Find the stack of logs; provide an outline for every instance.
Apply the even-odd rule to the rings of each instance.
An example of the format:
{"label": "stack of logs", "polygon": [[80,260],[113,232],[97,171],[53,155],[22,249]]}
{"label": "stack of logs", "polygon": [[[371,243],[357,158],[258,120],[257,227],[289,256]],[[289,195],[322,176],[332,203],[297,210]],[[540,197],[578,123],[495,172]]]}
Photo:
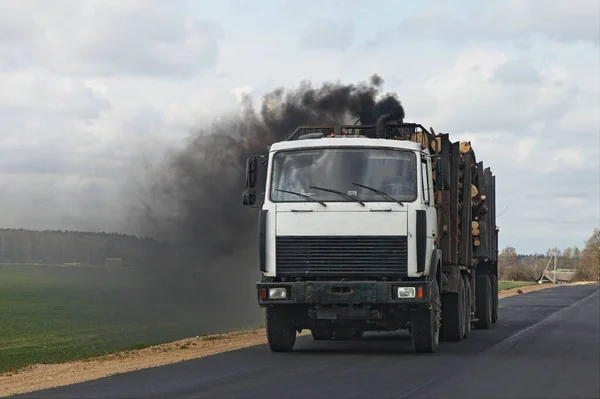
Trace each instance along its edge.
{"label": "stack of logs", "polygon": [[[468,153],[471,149],[470,142],[461,142],[459,146],[459,158],[458,187],[458,202],[459,216],[462,212],[463,206],[463,200],[464,196],[463,194],[464,184],[464,171],[465,165],[464,154]],[[460,245],[462,242],[462,217],[457,217],[458,227],[457,232],[458,234],[458,244]],[[474,187],[472,185],[471,189]]]}
{"label": "stack of logs", "polygon": [[[487,195],[481,194],[477,185],[482,185],[485,183],[478,181],[477,165],[474,155],[472,158],[472,181],[478,184],[471,184],[471,196],[472,216],[471,229],[473,240],[473,246],[477,247],[481,245],[479,219],[488,212],[488,207],[485,203]],[[472,150],[471,142],[461,142],[459,146],[460,159],[459,164],[458,202],[459,212],[463,209],[463,180],[465,164],[464,159],[464,155]],[[441,148],[441,138],[435,134],[432,127],[431,132],[435,139],[430,141],[426,134],[419,132],[413,136],[413,140],[421,143],[431,149],[433,153],[439,152]],[[462,218],[458,218],[458,239],[459,245],[461,240],[462,224]],[[436,179],[435,157],[432,161],[433,177],[434,183]]]}
{"label": "stack of logs", "polygon": [[[473,246],[477,247],[481,245],[480,232],[480,227],[479,223],[480,217],[486,214],[488,210],[488,207],[485,203],[487,197],[483,194],[480,194],[480,191],[476,184],[471,184],[471,192],[470,196],[471,198],[472,214],[471,229],[473,241]],[[464,169],[464,162],[461,155],[471,151],[471,147],[470,142],[460,142],[461,164],[461,169]],[[478,182],[477,166],[474,156],[473,158],[473,162],[471,166],[473,179],[471,180],[481,186],[485,182]],[[462,199],[462,192],[458,197]],[[459,184],[459,191],[461,186]]]}

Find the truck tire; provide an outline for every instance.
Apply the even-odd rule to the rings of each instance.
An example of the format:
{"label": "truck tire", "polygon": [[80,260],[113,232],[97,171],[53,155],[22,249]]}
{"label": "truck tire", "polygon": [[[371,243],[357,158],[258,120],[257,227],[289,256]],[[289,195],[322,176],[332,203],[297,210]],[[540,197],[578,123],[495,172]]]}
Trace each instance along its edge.
{"label": "truck tire", "polygon": [[459,276],[458,287],[458,293],[446,293],[442,295],[442,334],[444,339],[450,341],[460,341],[464,338],[465,332],[465,311],[466,303],[464,282],[461,276]]}
{"label": "truck tire", "polygon": [[420,353],[432,353],[436,351],[439,345],[439,341],[441,312],[441,303],[439,289],[436,281],[434,279],[431,289],[431,308],[424,308],[416,310],[411,313],[411,337],[414,351]]}
{"label": "truck tire", "polygon": [[296,339],[296,329],[285,310],[279,307],[269,307],[266,309],[265,320],[267,340],[271,351],[276,352],[291,352],[294,346]]}
{"label": "truck tire", "polygon": [[476,275],[476,315],[477,321],[475,326],[479,329],[490,329],[492,322],[492,311],[493,305],[491,281],[488,275]]}
{"label": "truck tire", "polygon": [[490,274],[490,278],[492,291],[492,308],[491,321],[492,323],[496,323],[498,319],[498,283],[497,276],[493,274]]}
{"label": "truck tire", "polygon": [[316,329],[311,331],[311,334],[313,338],[313,340],[319,341],[326,340],[331,340],[333,337],[333,332],[332,330],[324,329]]}
{"label": "truck tire", "polygon": [[464,338],[467,338],[471,330],[471,321],[472,297],[471,299],[472,294],[469,275],[465,274],[462,277],[465,289],[465,310],[464,308],[465,316],[465,323]]}

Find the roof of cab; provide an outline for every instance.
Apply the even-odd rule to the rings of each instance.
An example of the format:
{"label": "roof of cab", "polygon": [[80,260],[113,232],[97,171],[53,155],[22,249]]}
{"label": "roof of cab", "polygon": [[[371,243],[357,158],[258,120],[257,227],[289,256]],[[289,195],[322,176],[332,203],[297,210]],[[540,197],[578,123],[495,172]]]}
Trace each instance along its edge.
{"label": "roof of cab", "polygon": [[383,147],[405,149],[419,151],[423,150],[423,146],[419,143],[412,141],[404,140],[380,139],[357,137],[322,137],[324,138],[309,139],[277,142],[271,145],[269,149],[270,152],[292,149],[322,147],[338,147],[342,146],[355,147]]}

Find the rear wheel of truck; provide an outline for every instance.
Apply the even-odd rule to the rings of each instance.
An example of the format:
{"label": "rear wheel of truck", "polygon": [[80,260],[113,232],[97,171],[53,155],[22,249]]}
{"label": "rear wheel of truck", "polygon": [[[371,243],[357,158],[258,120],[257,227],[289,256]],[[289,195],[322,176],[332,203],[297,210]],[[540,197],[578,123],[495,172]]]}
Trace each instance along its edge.
{"label": "rear wheel of truck", "polygon": [[490,274],[491,287],[492,291],[492,304],[491,321],[492,323],[496,323],[498,319],[498,285],[497,276],[493,274]]}
{"label": "rear wheel of truck", "polygon": [[296,329],[289,316],[284,309],[277,307],[267,307],[265,316],[266,322],[266,329],[267,341],[272,352],[291,352],[294,346],[296,339]]}
{"label": "rear wheel of truck", "polygon": [[492,322],[493,299],[492,292],[491,281],[488,275],[476,275],[476,315],[477,321],[475,326],[479,329],[490,329]]}
{"label": "rear wheel of truck", "polygon": [[421,353],[426,352],[431,353],[435,352],[439,344],[440,325],[441,313],[441,303],[439,289],[436,281],[434,279],[431,289],[431,309],[425,308],[416,310],[411,313],[411,337],[414,350]]}
{"label": "rear wheel of truck", "polygon": [[465,313],[466,303],[464,281],[462,277],[459,277],[458,286],[458,293],[446,293],[442,295],[442,325],[443,339],[451,341],[460,341],[464,338],[465,332]]}
{"label": "rear wheel of truck", "polygon": [[465,323],[464,338],[467,338],[471,330],[471,319],[472,299],[471,297],[472,293],[470,283],[470,277],[465,273],[462,277],[465,289],[465,310],[464,308],[465,316]]}

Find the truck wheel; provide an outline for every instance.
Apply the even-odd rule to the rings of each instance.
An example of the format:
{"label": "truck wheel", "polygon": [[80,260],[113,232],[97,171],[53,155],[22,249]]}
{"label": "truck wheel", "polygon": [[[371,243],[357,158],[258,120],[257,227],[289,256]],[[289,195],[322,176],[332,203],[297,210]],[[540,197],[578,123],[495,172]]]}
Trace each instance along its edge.
{"label": "truck wheel", "polygon": [[314,340],[318,341],[327,340],[331,340],[333,337],[333,333],[331,330],[321,329],[315,329],[317,330],[312,330],[311,332],[313,339]]}
{"label": "truck wheel", "polygon": [[492,291],[492,304],[491,321],[492,323],[496,323],[498,319],[498,283],[496,275],[492,274],[490,274],[491,287]]}
{"label": "truck wheel", "polygon": [[276,352],[291,352],[294,346],[296,339],[296,330],[285,310],[278,307],[268,307],[266,310],[265,320],[267,340],[271,351]]}
{"label": "truck wheel", "polygon": [[467,338],[471,330],[471,316],[472,302],[471,295],[472,295],[469,276],[465,274],[462,277],[465,289],[465,306],[464,310],[465,314],[465,321],[464,338]]}
{"label": "truck wheel", "polygon": [[411,335],[413,346],[415,352],[426,352],[431,353],[435,352],[439,344],[439,340],[441,312],[441,303],[438,284],[434,279],[431,289],[431,309],[427,308],[419,309],[411,313]]}
{"label": "truck wheel", "polygon": [[491,282],[489,276],[485,274],[476,276],[476,319],[477,317],[476,327],[480,329],[490,329],[492,322],[492,312],[493,304]]}
{"label": "truck wheel", "polygon": [[442,330],[444,339],[452,341],[460,341],[464,338],[465,332],[465,306],[466,302],[465,297],[465,289],[463,279],[459,275],[459,285],[458,293],[446,293],[442,295]]}

